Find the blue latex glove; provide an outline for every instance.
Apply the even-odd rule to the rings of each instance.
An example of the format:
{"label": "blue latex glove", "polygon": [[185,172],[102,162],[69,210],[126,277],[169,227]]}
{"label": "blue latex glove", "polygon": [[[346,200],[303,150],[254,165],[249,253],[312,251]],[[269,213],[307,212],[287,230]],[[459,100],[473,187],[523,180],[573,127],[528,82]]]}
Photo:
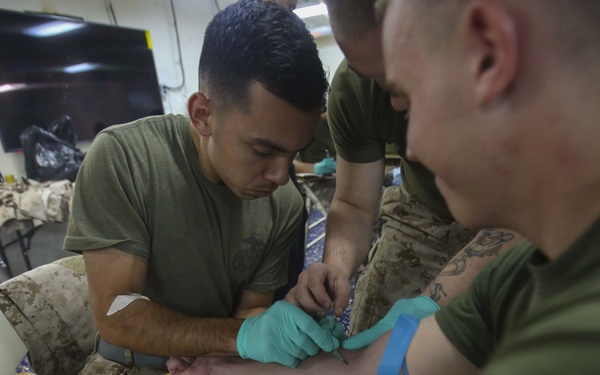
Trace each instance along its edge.
{"label": "blue latex glove", "polygon": [[249,358],[261,362],[275,362],[290,367],[296,367],[302,359],[318,354],[322,350],[329,352],[339,348],[340,340],[336,335],[339,329],[335,324],[328,320],[320,324],[295,305],[284,301],[278,301],[263,313],[255,317],[246,319],[240,328],[237,339],[237,350],[242,358]]}
{"label": "blue latex glove", "polygon": [[343,342],[342,347],[349,350],[364,348],[368,346],[380,336],[388,331],[392,330],[398,318],[402,314],[406,314],[421,319],[433,314],[440,309],[436,303],[428,297],[422,296],[408,299],[401,299],[397,301],[383,319],[371,328],[355,335]]}
{"label": "blue latex glove", "polygon": [[321,161],[317,163],[314,164],[313,170],[315,174],[331,174],[335,172],[336,168],[336,163],[335,159],[331,158],[326,158]]}

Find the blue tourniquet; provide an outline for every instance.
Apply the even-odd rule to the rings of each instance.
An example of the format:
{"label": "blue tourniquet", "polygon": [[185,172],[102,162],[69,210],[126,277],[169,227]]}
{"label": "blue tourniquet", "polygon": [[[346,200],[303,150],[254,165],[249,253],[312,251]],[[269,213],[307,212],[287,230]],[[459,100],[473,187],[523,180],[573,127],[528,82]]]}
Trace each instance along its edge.
{"label": "blue tourniquet", "polygon": [[399,375],[401,368],[404,369],[404,375],[408,375],[408,371],[405,362],[406,353],[416,331],[418,327],[420,320],[409,315],[401,314],[398,319],[395,325],[381,360],[377,375]]}

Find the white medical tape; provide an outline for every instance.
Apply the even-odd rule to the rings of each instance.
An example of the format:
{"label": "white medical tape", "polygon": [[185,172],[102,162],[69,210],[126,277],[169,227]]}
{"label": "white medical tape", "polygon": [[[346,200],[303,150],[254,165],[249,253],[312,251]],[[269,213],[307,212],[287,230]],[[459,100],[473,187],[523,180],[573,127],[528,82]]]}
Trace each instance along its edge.
{"label": "white medical tape", "polygon": [[119,295],[115,298],[108,311],[107,316],[112,315],[128,306],[133,301],[141,299],[149,301],[149,298],[136,293],[128,295]]}

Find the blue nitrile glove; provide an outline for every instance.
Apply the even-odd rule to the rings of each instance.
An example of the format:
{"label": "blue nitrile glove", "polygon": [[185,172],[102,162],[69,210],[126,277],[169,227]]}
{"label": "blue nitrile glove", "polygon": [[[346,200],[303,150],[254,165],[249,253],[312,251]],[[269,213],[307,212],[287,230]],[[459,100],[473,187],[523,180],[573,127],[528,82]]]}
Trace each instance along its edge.
{"label": "blue nitrile glove", "polygon": [[314,164],[313,170],[315,174],[331,174],[335,172],[336,170],[336,160],[330,157],[326,158],[319,162]]}
{"label": "blue nitrile glove", "polygon": [[388,331],[392,330],[398,318],[402,314],[406,314],[421,319],[433,314],[440,309],[436,303],[428,297],[422,296],[408,299],[401,299],[397,301],[383,319],[379,321],[376,325],[369,329],[359,333],[349,338],[343,342],[342,347],[349,350],[360,349],[368,346],[380,336]]}
{"label": "blue nitrile glove", "polygon": [[242,358],[249,358],[261,362],[275,362],[290,367],[296,367],[302,359],[318,354],[322,350],[329,352],[340,347],[340,340],[333,334],[337,332],[336,326],[326,322],[321,325],[299,308],[292,304],[284,301],[279,301],[256,317],[246,319],[240,328],[237,339],[237,350]]}

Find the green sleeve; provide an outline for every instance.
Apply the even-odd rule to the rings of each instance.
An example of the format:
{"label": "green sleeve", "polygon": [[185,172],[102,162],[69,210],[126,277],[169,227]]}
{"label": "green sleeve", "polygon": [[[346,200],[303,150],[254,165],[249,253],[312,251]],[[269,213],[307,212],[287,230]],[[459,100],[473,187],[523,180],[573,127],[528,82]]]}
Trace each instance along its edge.
{"label": "green sleeve", "polygon": [[343,60],[336,72],[332,81],[331,90],[328,101],[328,116],[331,133],[337,153],[349,162],[360,163],[367,163],[382,159],[385,155],[385,142],[377,137],[373,130],[372,119],[370,105],[370,99],[365,99],[364,94],[369,92],[369,87],[371,80],[362,78],[348,68],[347,60]]}
{"label": "green sleeve", "polygon": [[97,136],[92,146],[88,152],[81,167],[76,180],[68,229],[64,244],[65,249],[78,251],[100,249],[108,247],[116,247],[122,250],[143,256],[149,257],[149,250],[150,238],[144,219],[143,198],[136,193],[135,182],[127,164],[127,156],[123,148],[110,132],[103,132]]}

